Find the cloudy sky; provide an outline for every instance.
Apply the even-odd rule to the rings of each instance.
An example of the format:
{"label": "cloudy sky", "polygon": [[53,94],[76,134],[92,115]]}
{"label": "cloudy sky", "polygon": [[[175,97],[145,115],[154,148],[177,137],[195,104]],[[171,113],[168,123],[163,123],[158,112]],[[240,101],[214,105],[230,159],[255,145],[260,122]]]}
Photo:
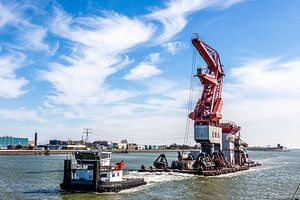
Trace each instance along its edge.
{"label": "cloudy sky", "polygon": [[[190,41],[192,33],[198,33],[201,38],[219,51],[225,72],[223,96],[224,100],[223,115],[224,120],[234,121],[241,125],[243,138],[251,145],[274,145],[281,143],[289,147],[300,147],[299,123],[300,107],[300,82],[298,78],[300,71],[300,17],[299,13],[300,2],[296,0],[283,1],[277,0],[167,0],[160,1],[130,0],[82,1],[84,0],[30,1],[21,2],[0,0],[0,134],[33,138],[34,131],[38,131],[40,142],[46,142],[50,139],[80,139],[84,128],[92,128],[91,140],[97,139],[118,141],[125,138],[131,141],[147,144],[154,143],[162,144],[183,143],[184,137],[192,60],[196,58],[197,65],[204,65],[200,56],[195,53]],[[195,78],[194,103],[201,91],[200,82]],[[190,132],[190,144],[194,143]]]}

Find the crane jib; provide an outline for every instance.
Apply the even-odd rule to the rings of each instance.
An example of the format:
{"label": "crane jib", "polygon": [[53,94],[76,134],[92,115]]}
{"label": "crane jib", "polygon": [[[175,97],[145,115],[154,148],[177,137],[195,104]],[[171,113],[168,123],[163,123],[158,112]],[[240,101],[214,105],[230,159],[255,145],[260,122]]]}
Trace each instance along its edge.
{"label": "crane jib", "polygon": [[219,121],[222,117],[221,111],[222,107],[222,78],[224,75],[219,55],[217,51],[213,48],[208,45],[197,37],[191,39],[193,44],[201,56],[207,64],[208,73],[206,73],[202,70],[197,70],[196,76],[200,79],[202,86],[203,84],[203,89],[202,94],[194,110],[190,116],[197,123],[205,124],[209,125],[213,124],[214,125],[218,125]]}

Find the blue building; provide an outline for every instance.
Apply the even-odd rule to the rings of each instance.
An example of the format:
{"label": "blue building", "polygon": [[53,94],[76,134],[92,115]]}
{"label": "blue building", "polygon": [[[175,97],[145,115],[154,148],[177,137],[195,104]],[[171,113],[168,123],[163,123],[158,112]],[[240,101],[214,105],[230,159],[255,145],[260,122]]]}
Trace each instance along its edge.
{"label": "blue building", "polygon": [[7,148],[7,146],[17,146],[19,145],[24,146],[28,146],[28,138],[22,138],[12,137],[7,136],[3,137],[0,137],[0,148]]}
{"label": "blue building", "polygon": [[145,149],[150,150],[159,150],[160,149],[160,145],[145,145]]}

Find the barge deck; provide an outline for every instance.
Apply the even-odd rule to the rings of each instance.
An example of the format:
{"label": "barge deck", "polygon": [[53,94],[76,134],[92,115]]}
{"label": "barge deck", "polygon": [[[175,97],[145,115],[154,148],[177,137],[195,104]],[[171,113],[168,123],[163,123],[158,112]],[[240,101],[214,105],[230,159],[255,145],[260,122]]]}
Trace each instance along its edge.
{"label": "barge deck", "polygon": [[250,163],[249,165],[237,166],[226,168],[212,169],[214,168],[204,170],[198,169],[200,170],[194,169],[181,169],[183,170],[177,169],[172,169],[168,168],[162,169],[152,168],[154,167],[146,168],[148,169],[142,167],[138,172],[148,172],[152,173],[159,172],[172,172],[189,174],[207,176],[214,176],[231,173],[248,170],[251,168],[261,166],[261,164],[259,163]]}

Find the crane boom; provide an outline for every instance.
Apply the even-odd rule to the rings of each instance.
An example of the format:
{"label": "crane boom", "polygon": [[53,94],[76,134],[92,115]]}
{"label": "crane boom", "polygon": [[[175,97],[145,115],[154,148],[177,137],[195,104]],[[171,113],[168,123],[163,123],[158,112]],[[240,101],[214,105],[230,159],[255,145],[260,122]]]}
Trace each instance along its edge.
{"label": "crane boom", "polygon": [[221,111],[222,107],[222,99],[221,95],[222,91],[222,82],[224,74],[223,69],[218,52],[214,49],[201,40],[200,40],[198,36],[192,38],[192,43],[195,47],[206,63],[208,67],[204,69],[198,67],[196,76],[199,78],[203,86],[202,94],[197,103],[193,112],[188,116],[194,120],[196,124],[211,125],[219,126],[219,121],[222,117]]}
{"label": "crane boom", "polygon": [[199,53],[203,58],[207,64],[210,71],[219,71],[217,72],[224,75],[222,68],[222,66],[218,52],[213,48],[207,44],[203,41],[198,38],[197,36],[192,39],[192,42],[195,47]]}

